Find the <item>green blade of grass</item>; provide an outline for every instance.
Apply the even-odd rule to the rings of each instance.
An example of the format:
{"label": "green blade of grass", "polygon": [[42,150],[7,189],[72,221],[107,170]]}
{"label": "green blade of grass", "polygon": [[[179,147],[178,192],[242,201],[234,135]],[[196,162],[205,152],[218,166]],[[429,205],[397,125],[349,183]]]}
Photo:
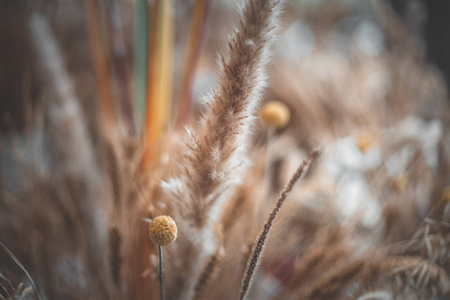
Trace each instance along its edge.
{"label": "green blade of grass", "polygon": [[144,119],[144,115],[146,108],[147,80],[147,66],[148,44],[148,13],[147,0],[136,0],[135,6],[134,41],[134,72],[135,104],[135,127],[138,136],[141,132]]}

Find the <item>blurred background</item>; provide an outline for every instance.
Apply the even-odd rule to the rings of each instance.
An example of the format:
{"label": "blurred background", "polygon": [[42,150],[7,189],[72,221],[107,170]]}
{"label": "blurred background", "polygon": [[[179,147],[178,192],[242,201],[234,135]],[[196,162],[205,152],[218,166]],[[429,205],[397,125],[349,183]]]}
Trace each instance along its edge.
{"label": "blurred background", "polygon": [[[447,55],[449,48],[448,36],[450,4],[445,1],[395,0],[350,1],[315,1],[287,1],[283,24],[284,30],[275,54],[276,60],[270,73],[273,85],[268,88],[269,93],[291,93],[281,86],[284,82],[276,73],[281,69],[286,77],[289,72],[296,72],[299,77],[295,81],[300,82],[301,76],[306,76],[315,83],[325,80],[348,91],[343,84],[329,78],[336,75],[341,81],[351,73],[350,68],[367,68],[367,76],[355,76],[349,81],[345,79],[347,87],[361,86],[355,80],[371,80],[373,92],[381,95],[396,87],[389,77],[400,68],[388,62],[400,58],[398,65],[407,60],[412,64],[435,74],[436,80],[446,82],[450,63]],[[85,106],[97,106],[99,94],[113,97],[118,107],[122,101],[138,101],[139,93],[139,66],[146,65],[146,60],[138,64],[139,51],[135,47],[142,38],[136,28],[148,31],[148,45],[155,38],[150,25],[145,30],[137,21],[141,4],[139,0],[75,1],[66,0],[36,1],[3,1],[0,13],[3,21],[0,29],[2,42],[0,95],[1,127],[4,131],[13,118],[16,123],[23,123],[23,103],[20,99],[29,98],[35,106],[45,98],[42,79],[37,70],[35,54],[32,47],[28,22],[31,14],[39,13],[48,21],[64,54],[64,61],[74,79],[75,90]],[[198,107],[201,97],[208,93],[214,85],[217,70],[216,53],[223,48],[231,23],[239,18],[236,14],[237,2],[229,0],[179,1],[170,1],[169,29],[165,33],[170,45],[170,101],[176,104],[184,97],[193,97],[194,106]],[[155,20],[148,11],[148,20]],[[176,105],[171,105],[174,116]],[[294,63],[299,67],[294,71]],[[360,102],[368,100],[363,97]],[[86,109],[92,113],[96,110]]]}
{"label": "blurred background", "polygon": [[[301,189],[295,190],[290,210],[285,213],[301,234],[277,248],[270,248],[253,295],[259,295],[256,299],[269,299],[281,285],[296,287],[291,277],[298,258],[307,252],[310,234],[324,216],[339,224],[357,224],[349,235],[368,244],[386,245],[411,238],[426,216],[450,221],[446,205],[450,199],[450,151],[448,87],[450,83],[450,2],[445,0],[373,0],[369,1],[347,0],[286,0],[282,30],[273,51],[274,57],[268,70],[270,84],[266,89],[262,106],[269,101],[281,102],[287,109],[289,117],[283,126],[274,128],[259,118],[252,139],[250,175],[238,193],[247,199],[274,198],[310,148],[320,144],[324,151],[317,169],[305,179]],[[48,157],[46,136],[36,124],[46,122],[49,99],[67,96],[78,98],[94,146],[101,144],[100,122],[113,122],[122,135],[134,140],[145,140],[149,148],[156,147],[165,136],[178,141],[178,132],[188,125],[195,127],[218,77],[218,53],[223,50],[233,23],[239,20],[237,1],[227,0],[133,0],[16,0],[0,2],[0,99],[1,183],[3,190],[14,193],[22,189],[23,161],[32,160],[37,168],[45,171]],[[230,284],[223,283],[215,292],[225,294],[237,283],[230,279]],[[266,214],[267,206],[260,203],[256,206],[260,215],[259,224]],[[241,218],[241,222],[249,233],[258,227]],[[293,245],[302,245],[302,251],[293,253]],[[57,72],[45,71],[45,65],[52,66]],[[441,200],[446,204],[430,212]],[[25,151],[16,153],[17,144]]]}
{"label": "blurred background", "polygon": [[[236,1],[226,0],[168,1],[121,0],[89,1],[60,0],[42,1],[4,1],[0,5],[0,37],[1,41],[0,70],[0,130],[3,136],[12,131],[39,136],[39,132],[27,131],[42,114],[48,100],[54,97],[55,80],[42,71],[42,56],[36,48],[54,43],[59,47],[59,54],[50,53],[48,59],[61,61],[67,70],[68,84],[80,102],[94,142],[99,139],[97,124],[103,117],[119,124],[123,133],[132,137],[143,137],[151,147],[164,134],[174,132],[188,124],[195,126],[206,98],[215,86],[218,72],[217,55],[223,48],[232,23],[239,19]],[[448,38],[450,5],[445,1],[422,1],[418,0],[328,1],[286,1],[282,32],[274,49],[274,59],[268,71],[270,82],[263,101],[277,100],[286,105],[290,112],[290,124],[269,133],[282,142],[271,142],[277,155],[289,158],[284,142],[300,149],[308,149],[316,145],[330,145],[337,156],[348,156],[354,160],[353,146],[360,150],[362,160],[382,160],[386,134],[413,136],[422,142],[429,167],[436,168],[441,147],[447,147],[444,137],[448,120],[448,99],[449,43]],[[5,188],[14,189],[21,170],[11,146],[18,141],[2,138],[2,178]],[[260,121],[254,137],[255,145],[266,144],[268,129]],[[32,19],[38,19],[47,25],[48,37],[39,36],[38,24]],[[396,170],[394,177],[403,176],[404,171]],[[441,176],[442,184],[446,184],[447,178]],[[31,143],[24,138],[20,143]]]}

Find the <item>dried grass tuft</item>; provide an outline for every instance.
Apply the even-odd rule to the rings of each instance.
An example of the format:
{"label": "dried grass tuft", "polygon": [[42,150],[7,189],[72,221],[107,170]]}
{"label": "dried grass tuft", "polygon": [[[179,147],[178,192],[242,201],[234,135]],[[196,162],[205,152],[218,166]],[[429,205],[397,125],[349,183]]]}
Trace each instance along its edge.
{"label": "dried grass tuft", "polygon": [[[0,99],[11,99],[11,108],[23,102],[23,112],[1,113],[0,170],[0,299],[158,299],[160,290],[169,299],[441,299],[450,298],[450,210],[448,185],[450,181],[449,112],[446,91],[437,73],[428,66],[394,16],[381,9],[368,21],[380,27],[388,44],[380,55],[367,55],[355,40],[353,11],[336,3],[298,12],[290,7],[284,19],[289,27],[279,47],[274,47],[283,4],[274,0],[249,0],[242,6],[239,22],[227,40],[225,53],[219,57],[220,71],[216,87],[206,102],[201,120],[185,120],[190,113],[177,106],[179,120],[169,120],[169,112],[161,119],[147,119],[148,124],[181,123],[193,124],[185,133],[160,127],[151,134],[159,135],[150,144],[142,138],[151,132],[142,132],[145,95],[180,94],[185,107],[192,105],[195,116],[200,108],[187,100],[200,38],[206,16],[213,16],[208,26],[217,34],[226,10],[217,11],[220,1],[206,8],[210,1],[199,0],[192,12],[202,18],[191,22],[188,60],[183,74],[173,71],[184,86],[179,90],[171,86],[173,72],[166,68],[163,80],[148,76],[154,62],[146,40],[165,42],[156,51],[165,57],[165,66],[171,65],[170,53],[186,48],[158,31],[147,30],[155,12],[146,1],[95,1],[89,4],[77,1],[38,1],[31,6],[24,0],[0,5],[0,35],[7,40],[0,48]],[[178,225],[177,240],[164,247],[164,266],[157,263],[161,248],[148,240],[149,219],[169,214]],[[130,41],[127,34],[120,38],[119,20],[123,21],[123,33],[130,32],[132,19],[136,19],[135,111],[128,100],[126,66]],[[283,128],[269,128],[255,121],[260,103],[273,99],[287,105],[273,115],[283,121]],[[185,33],[177,27],[191,15],[189,1],[175,1],[173,8],[182,14],[173,21],[168,9],[159,18],[161,26],[179,37]],[[278,49],[294,43],[291,28],[314,35],[309,54],[295,58]],[[211,70],[209,40],[205,40],[195,80]],[[333,43],[344,36],[346,43],[336,54]],[[164,289],[158,287],[158,276],[164,267]],[[320,161],[318,150],[306,151],[316,144],[324,145]],[[262,96],[269,80],[267,74],[273,74],[267,98]],[[90,56],[89,37],[95,37],[94,55]],[[304,16],[290,28],[289,24],[298,14]],[[274,66],[270,67],[271,51],[275,51]],[[170,242],[176,236],[172,227]],[[315,166],[305,172],[314,159]],[[150,88],[156,82],[159,91]],[[295,164],[307,157],[299,167]],[[301,178],[301,186],[293,185]]]}

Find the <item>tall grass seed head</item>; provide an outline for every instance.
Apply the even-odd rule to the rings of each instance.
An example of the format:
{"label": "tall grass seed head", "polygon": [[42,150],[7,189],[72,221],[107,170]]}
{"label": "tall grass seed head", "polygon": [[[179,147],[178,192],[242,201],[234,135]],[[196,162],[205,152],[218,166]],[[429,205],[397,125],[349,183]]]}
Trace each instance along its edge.
{"label": "tall grass seed head", "polygon": [[165,246],[171,243],[176,240],[177,236],[177,227],[175,222],[172,218],[168,216],[163,215],[154,218],[150,223],[148,229],[148,234],[150,239],[156,244],[160,246]]}

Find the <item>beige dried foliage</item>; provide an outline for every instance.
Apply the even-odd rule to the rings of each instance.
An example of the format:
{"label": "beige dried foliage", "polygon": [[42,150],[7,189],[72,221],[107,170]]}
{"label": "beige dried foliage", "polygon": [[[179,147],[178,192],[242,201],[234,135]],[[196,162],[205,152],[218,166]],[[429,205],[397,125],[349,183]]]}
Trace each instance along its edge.
{"label": "beige dried foliage", "polygon": [[[270,299],[372,299],[375,295],[399,299],[445,299],[450,297],[449,261],[450,237],[448,191],[450,156],[446,91],[437,75],[411,45],[405,31],[392,15],[378,19],[386,26],[387,38],[394,47],[377,56],[368,56],[351,48],[349,61],[341,60],[325,46],[336,26],[350,12],[333,5],[309,13],[305,20],[317,38],[314,51],[303,59],[285,62],[279,56],[270,71],[272,85],[266,100],[278,99],[289,106],[291,117],[285,129],[274,131],[267,146],[267,128],[254,123],[267,81],[265,73],[274,36],[279,27],[280,3],[269,0],[249,0],[242,11],[241,20],[229,39],[227,51],[220,59],[222,68],[215,91],[209,98],[202,121],[189,130],[186,144],[179,143],[186,134],[174,131],[163,137],[154,150],[155,158],[145,171],[142,166],[145,149],[141,140],[124,133],[120,125],[108,127],[97,120],[99,112],[92,99],[95,90],[82,67],[89,59],[78,59],[66,32],[75,25],[77,34],[84,23],[71,19],[74,14],[84,21],[83,9],[68,10],[64,1],[59,4],[70,19],[56,31],[45,12],[20,17],[35,26],[27,26],[34,55],[32,66],[39,66],[39,81],[47,102],[36,110],[23,112],[30,129],[20,126],[1,136],[2,165],[15,161],[19,167],[0,180],[0,239],[22,263],[38,287],[34,289],[17,263],[0,250],[0,299],[36,299],[38,290],[43,299],[158,299],[157,246],[148,239],[148,219],[170,214],[178,225],[178,239],[164,248],[165,286],[167,299],[257,299],[261,294]],[[285,192],[276,204],[276,195],[311,148],[323,144],[323,155],[305,176],[302,185],[294,187],[282,211]],[[361,162],[351,166],[351,172],[330,176],[330,170],[345,169],[350,159],[342,154],[332,156],[344,141],[352,141],[351,161]],[[352,198],[352,193],[343,196],[341,182],[349,178],[357,178],[366,192]],[[366,206],[349,216],[342,213],[345,197],[375,206]],[[413,133],[405,131],[405,117],[418,121]],[[377,222],[367,225],[365,213],[379,211]],[[371,155],[379,160],[375,166],[362,166]],[[337,168],[329,168],[332,161],[341,163]],[[21,185],[11,186],[11,177]],[[273,174],[268,182],[265,169]]]}

